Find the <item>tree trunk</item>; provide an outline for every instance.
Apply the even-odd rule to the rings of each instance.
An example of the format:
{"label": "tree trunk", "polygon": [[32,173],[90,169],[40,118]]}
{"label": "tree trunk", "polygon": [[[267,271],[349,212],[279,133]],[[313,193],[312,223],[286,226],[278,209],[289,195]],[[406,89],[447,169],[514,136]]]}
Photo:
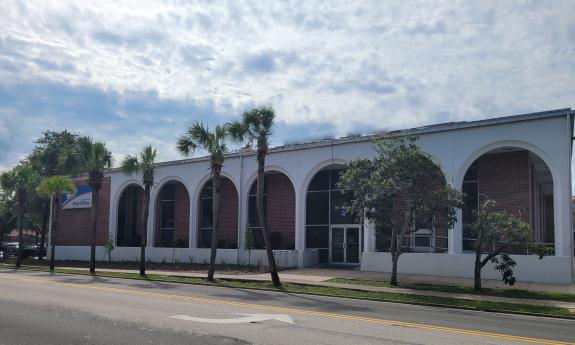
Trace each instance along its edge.
{"label": "tree trunk", "polygon": [[396,286],[398,285],[397,274],[397,267],[398,263],[399,255],[393,255],[392,258],[392,270],[390,282],[391,285]]}
{"label": "tree trunk", "polygon": [[51,245],[50,266],[50,271],[52,272],[54,271],[55,263],[55,258],[56,236],[56,224],[59,213],[59,209],[60,201],[59,195],[54,198],[53,210],[53,214],[51,228],[50,241]]}
{"label": "tree trunk", "polygon": [[96,188],[92,187],[92,196],[91,219],[91,230],[90,243],[91,247],[90,254],[90,274],[96,274],[95,268],[96,260],[96,245],[98,212],[99,200],[99,192],[100,188]]}
{"label": "tree trunk", "polygon": [[[48,230],[47,227],[49,220],[50,207],[50,203],[47,204],[49,205],[45,209],[43,213],[42,222],[42,231],[40,243],[40,248],[41,252],[43,251],[46,243],[46,235]],[[43,260],[45,256],[41,256],[39,260]]]}
{"label": "tree trunk", "polygon": [[145,270],[146,258],[147,234],[147,226],[149,214],[149,204],[151,189],[150,185],[146,184],[145,191],[143,196],[142,211],[142,227],[141,242],[140,265],[140,276],[146,276]]}
{"label": "tree trunk", "polygon": [[274,287],[281,287],[280,279],[277,270],[275,259],[273,255],[273,249],[271,245],[270,235],[267,228],[264,204],[264,182],[265,174],[264,170],[265,164],[265,158],[258,155],[257,187],[256,201],[259,221],[264,239],[268,261],[270,269],[270,273],[272,281]]}
{"label": "tree trunk", "polygon": [[221,177],[219,169],[214,169],[213,176],[213,193],[212,208],[213,226],[211,242],[210,263],[209,261],[208,278],[207,276],[208,281],[214,281],[215,262],[217,253],[217,245],[219,229],[219,208],[221,192]]}
{"label": "tree trunk", "polygon": [[18,236],[18,240],[19,244],[17,256],[16,267],[20,267],[22,262],[23,256],[23,230],[24,212],[23,205],[19,205],[18,208],[17,217],[19,233]]}
{"label": "tree trunk", "polygon": [[476,250],[475,264],[474,269],[474,290],[479,291],[482,289],[481,274],[482,265],[481,258],[481,252],[480,250]]}
{"label": "tree trunk", "polygon": [[392,270],[390,280],[390,284],[395,286],[398,284],[397,279],[397,272],[398,250],[398,239],[397,232],[395,226],[395,224],[392,224],[391,244],[390,249],[390,253],[392,257]]}

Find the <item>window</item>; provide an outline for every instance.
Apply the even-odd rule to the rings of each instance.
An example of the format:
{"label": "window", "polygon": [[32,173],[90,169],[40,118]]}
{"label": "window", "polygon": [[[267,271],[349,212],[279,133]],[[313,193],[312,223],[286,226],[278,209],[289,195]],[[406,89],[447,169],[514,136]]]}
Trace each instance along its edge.
{"label": "window", "polygon": [[462,191],[464,194],[464,205],[462,211],[463,235],[463,250],[473,250],[473,245],[476,238],[476,234],[472,234],[468,225],[474,222],[474,214],[478,211],[479,207],[478,178],[478,171],[477,162],[474,162],[469,168],[465,175],[462,187]]}
{"label": "window", "polygon": [[171,183],[173,184],[168,184],[163,187],[160,193],[160,246],[172,246],[174,241],[175,219],[175,183]]}
{"label": "window", "polygon": [[[259,220],[259,216],[257,208],[257,180],[253,182],[249,192],[248,205],[248,222],[251,227],[253,239],[254,247],[256,249],[261,249],[265,248],[265,242],[263,236],[263,234]],[[264,176],[264,213],[267,213],[268,181],[268,176]]]}
{"label": "window", "polygon": [[349,196],[336,186],[340,176],[346,168],[343,167],[330,167],[318,172],[312,179],[308,187],[306,198],[306,248],[325,249],[329,249],[329,229],[332,224],[354,224],[358,222],[357,218],[346,209],[345,204],[348,200]]}

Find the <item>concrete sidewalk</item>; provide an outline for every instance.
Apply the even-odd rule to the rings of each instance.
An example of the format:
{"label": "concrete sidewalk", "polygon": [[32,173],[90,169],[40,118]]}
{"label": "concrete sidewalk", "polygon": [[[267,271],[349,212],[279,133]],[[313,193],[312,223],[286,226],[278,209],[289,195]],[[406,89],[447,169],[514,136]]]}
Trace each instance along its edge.
{"label": "concrete sidewalk", "polygon": [[[308,268],[284,270],[280,272],[280,277],[283,282],[330,287],[376,292],[383,292],[414,295],[442,297],[481,301],[488,301],[500,303],[526,304],[565,308],[575,312],[575,303],[569,302],[531,299],[526,299],[481,295],[420,290],[411,289],[336,283],[328,281],[334,278],[377,280],[389,281],[388,273],[366,272],[342,269]],[[397,279],[402,282],[459,286],[472,286],[474,280],[467,278],[454,278],[399,274]],[[539,291],[575,293],[575,285],[564,285],[525,283],[519,282],[512,288],[534,291]],[[216,272],[214,278],[219,279],[266,281],[270,280],[269,273],[247,274],[225,274]],[[148,270],[147,273],[169,276],[177,276],[201,278],[206,278],[206,272],[191,272],[156,270]],[[484,280],[483,287],[505,288],[503,282],[488,280]],[[113,272],[136,273],[136,270],[113,269],[106,268],[100,271]],[[57,268],[82,270],[82,268],[72,267],[59,267]]]}

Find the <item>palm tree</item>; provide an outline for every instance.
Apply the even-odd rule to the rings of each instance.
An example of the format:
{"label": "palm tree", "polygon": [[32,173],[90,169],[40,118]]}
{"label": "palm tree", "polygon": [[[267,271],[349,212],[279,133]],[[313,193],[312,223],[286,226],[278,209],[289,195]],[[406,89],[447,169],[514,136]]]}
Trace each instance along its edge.
{"label": "palm tree", "polygon": [[4,192],[8,194],[12,198],[16,214],[19,233],[18,238],[19,245],[18,250],[18,254],[16,263],[16,267],[21,267],[23,248],[23,235],[24,217],[26,210],[28,198],[34,190],[39,180],[39,177],[29,163],[24,162],[10,170],[5,172],[0,175],[0,185]]}
{"label": "palm tree", "polygon": [[53,202],[52,219],[50,239],[51,250],[50,259],[50,271],[54,271],[54,270],[56,239],[56,226],[59,213],[62,192],[63,193],[75,194],[76,188],[72,180],[67,177],[55,175],[44,179],[37,188],[37,191],[42,195],[50,198]]}
{"label": "palm tree", "polygon": [[277,270],[270,239],[270,235],[267,228],[265,211],[264,206],[264,179],[265,159],[269,149],[269,140],[272,133],[272,129],[275,116],[274,110],[270,107],[259,107],[243,113],[241,121],[236,121],[230,124],[230,132],[234,140],[246,142],[249,147],[255,142],[257,149],[257,161],[258,165],[257,176],[257,189],[256,200],[259,222],[262,229],[270,270],[271,278],[274,286],[278,288],[281,284]]}
{"label": "palm tree", "polygon": [[140,276],[145,276],[145,261],[146,263],[145,249],[147,245],[147,226],[149,214],[149,208],[151,189],[154,183],[154,176],[156,168],[155,161],[158,152],[150,146],[146,146],[138,155],[127,155],[122,162],[121,166],[121,170],[125,175],[142,174],[142,180],[145,190],[142,206],[142,231],[141,244],[140,267]]}
{"label": "palm tree", "polygon": [[208,281],[214,281],[215,262],[217,250],[217,243],[219,228],[219,208],[221,189],[221,170],[225,159],[225,155],[228,151],[227,144],[228,140],[231,139],[227,124],[220,126],[216,126],[213,132],[207,127],[200,123],[196,123],[190,127],[185,135],[179,138],[177,145],[177,150],[183,155],[188,156],[201,147],[210,154],[210,169],[213,182],[213,199],[212,204],[213,216],[213,230],[211,240],[211,245],[210,262],[208,272]]}
{"label": "palm tree", "polygon": [[69,151],[67,155],[61,159],[77,167],[77,172],[87,173],[89,177],[88,183],[92,191],[91,224],[91,231],[90,242],[91,246],[90,257],[90,273],[95,275],[96,245],[96,241],[99,201],[99,195],[104,179],[104,171],[112,166],[112,154],[106,147],[104,143],[98,142],[93,142],[91,138],[87,137],[82,137],[77,140],[77,143],[73,149]]}

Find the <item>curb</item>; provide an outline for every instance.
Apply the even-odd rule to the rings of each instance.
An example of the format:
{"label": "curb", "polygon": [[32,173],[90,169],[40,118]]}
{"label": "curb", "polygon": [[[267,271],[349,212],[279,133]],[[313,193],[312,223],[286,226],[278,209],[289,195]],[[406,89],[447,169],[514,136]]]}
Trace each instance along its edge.
{"label": "curb", "polygon": [[[544,317],[568,320],[575,320],[575,316],[569,316],[539,313],[535,313],[507,310],[503,309],[479,308],[446,304],[433,303],[409,301],[400,301],[388,299],[378,299],[347,296],[341,296],[310,292],[301,292],[268,288],[256,287],[241,287],[220,285],[216,283],[188,282],[179,282],[160,279],[147,279],[131,277],[117,277],[110,275],[116,272],[106,271],[99,271],[94,275],[97,276],[118,279],[123,279],[161,282],[169,284],[180,284],[209,286],[223,288],[229,288],[250,290],[267,291],[282,293],[290,293],[306,295],[369,301],[374,302],[393,303],[434,307],[450,309],[499,313],[525,316]],[[17,268],[13,267],[9,267],[5,264],[0,264],[0,269],[1,267],[17,270],[24,270],[42,272],[50,272],[42,266],[28,266]],[[215,281],[232,282],[256,282],[260,283],[262,281],[223,278]],[[88,276],[93,275],[88,272],[77,271],[79,272],[54,272],[55,274],[72,275],[84,275]],[[189,278],[202,279],[202,278],[174,275],[166,276],[159,275],[163,277],[171,277],[189,279]],[[302,283],[289,283],[294,285],[309,286],[326,287],[325,286]],[[370,291],[351,289],[340,288],[346,290],[365,293]],[[468,299],[451,298],[458,300],[473,301]],[[400,292],[394,294],[403,295]],[[523,305],[534,305],[532,304],[520,304]]]}

